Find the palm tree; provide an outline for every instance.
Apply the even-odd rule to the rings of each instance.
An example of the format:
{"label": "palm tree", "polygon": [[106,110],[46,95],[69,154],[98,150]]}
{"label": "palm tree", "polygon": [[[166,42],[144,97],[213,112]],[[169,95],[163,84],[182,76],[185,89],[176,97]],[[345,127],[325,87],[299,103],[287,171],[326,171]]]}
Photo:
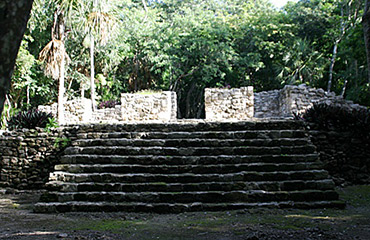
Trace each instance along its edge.
{"label": "palm tree", "polygon": [[92,109],[95,110],[96,106],[95,99],[96,101],[95,92],[95,70],[94,55],[96,42],[102,46],[104,46],[108,41],[115,26],[115,19],[112,14],[107,13],[110,9],[112,1],[103,1],[93,0],[91,7],[91,11],[87,13],[87,17],[85,27],[85,31],[90,40],[90,87],[91,93]]}
{"label": "palm tree", "polygon": [[45,63],[44,70],[45,74],[51,77],[56,80],[59,80],[58,95],[58,120],[59,124],[65,124],[64,115],[64,98],[65,88],[64,84],[65,76],[65,70],[66,64],[68,64],[70,60],[65,47],[65,41],[67,32],[66,30],[65,17],[68,21],[72,22],[75,13],[83,9],[83,0],[57,0],[55,1],[48,1],[43,3],[47,5],[45,7],[55,7],[56,9],[54,13],[53,26],[51,32],[51,40],[43,49],[38,56],[40,60]]}
{"label": "palm tree", "polygon": [[45,63],[44,70],[45,74],[59,81],[58,96],[58,120],[59,124],[65,124],[64,115],[64,96],[65,88],[64,90],[65,67],[69,60],[65,47],[65,39],[66,35],[64,17],[64,12],[62,8],[58,5],[54,13],[54,20],[51,32],[51,40],[43,49],[39,55],[39,60]]}
{"label": "palm tree", "polygon": [[54,16],[54,22],[52,30],[52,39],[44,48],[40,53],[40,60],[45,62],[45,74],[59,80],[58,113],[58,120],[60,124],[64,124],[64,110],[63,106],[64,102],[64,83],[65,65],[69,62],[69,58],[66,52],[65,45],[66,32],[65,29],[65,18],[67,19],[74,31],[79,31],[83,29],[85,33],[90,39],[90,61],[91,75],[90,79],[91,91],[92,108],[95,109],[95,74],[94,59],[95,43],[102,45],[106,44],[114,25],[114,18],[107,13],[111,5],[112,1],[104,0],[100,1],[96,0],[91,1],[87,0],[59,0],[55,1],[50,1],[49,4],[56,3],[56,10]]}
{"label": "palm tree", "polygon": [[278,66],[277,70],[279,74],[277,76],[283,83],[290,84],[296,84],[307,83],[314,84],[315,80],[322,76],[325,66],[323,56],[324,55],[312,49],[306,40],[297,39],[293,44],[290,49],[286,52],[283,58],[283,65]]}

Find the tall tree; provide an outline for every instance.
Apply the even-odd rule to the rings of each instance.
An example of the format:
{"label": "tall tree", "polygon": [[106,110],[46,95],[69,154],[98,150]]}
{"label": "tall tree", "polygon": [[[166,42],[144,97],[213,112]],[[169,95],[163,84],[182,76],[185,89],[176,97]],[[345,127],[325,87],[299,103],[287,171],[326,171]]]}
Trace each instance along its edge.
{"label": "tall tree", "polygon": [[96,107],[95,78],[95,61],[94,56],[96,44],[105,45],[109,39],[112,33],[115,20],[113,16],[109,12],[113,4],[108,1],[103,1],[93,0],[92,3],[91,10],[88,14],[85,29],[90,39],[90,91],[92,104],[92,108],[94,111]]}
{"label": "tall tree", "polygon": [[338,24],[340,27],[340,29],[336,35],[334,42],[333,49],[333,51],[331,59],[329,71],[329,77],[327,90],[330,92],[332,87],[333,80],[334,66],[335,65],[338,52],[338,47],[342,40],[346,37],[348,30],[354,27],[357,20],[361,4],[361,1],[347,0],[342,0],[337,3],[340,10],[340,21]]}
{"label": "tall tree", "polygon": [[2,26],[0,29],[0,114],[3,112],[4,104],[6,99],[6,95],[10,87],[11,79],[17,55],[27,24],[30,14],[33,2],[33,0],[4,0],[0,2],[0,26]]}
{"label": "tall tree", "polygon": [[52,40],[48,43],[40,53],[40,60],[45,62],[45,74],[55,79],[59,80],[58,101],[58,120],[59,124],[65,124],[64,115],[64,100],[65,86],[64,88],[66,58],[67,60],[68,58],[65,48],[65,37],[66,35],[64,17],[64,13],[63,9],[58,5],[54,13],[54,22],[52,27],[51,36]]}

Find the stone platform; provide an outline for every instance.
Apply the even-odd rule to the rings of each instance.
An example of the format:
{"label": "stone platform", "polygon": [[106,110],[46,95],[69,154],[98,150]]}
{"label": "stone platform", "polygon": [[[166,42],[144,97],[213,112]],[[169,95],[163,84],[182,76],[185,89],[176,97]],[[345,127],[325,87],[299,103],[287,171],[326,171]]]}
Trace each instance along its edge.
{"label": "stone platform", "polygon": [[300,122],[285,120],[284,121],[228,122],[209,122],[153,123],[106,125],[81,125],[76,128],[76,138],[72,141],[72,145],[65,150],[60,164],[56,165],[47,185],[48,190],[35,206],[35,212],[104,211],[120,211],[153,212],[215,211],[231,209],[240,209],[256,207],[307,208],[344,207],[344,203],[338,200],[338,195],[334,190],[334,184],[320,163],[315,147],[311,142]]}

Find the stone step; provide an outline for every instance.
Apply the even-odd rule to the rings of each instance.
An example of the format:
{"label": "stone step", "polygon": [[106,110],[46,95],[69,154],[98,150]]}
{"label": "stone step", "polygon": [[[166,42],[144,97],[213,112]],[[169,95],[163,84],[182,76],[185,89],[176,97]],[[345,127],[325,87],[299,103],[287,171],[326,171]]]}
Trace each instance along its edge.
{"label": "stone step", "polygon": [[131,164],[154,165],[170,165],[201,164],[205,165],[210,164],[235,164],[259,162],[270,163],[286,163],[309,162],[313,162],[318,160],[318,153],[313,153],[311,154],[286,154],[268,155],[264,154],[258,155],[237,155],[201,156],[186,156],[154,155],[135,155],[131,156],[113,155],[97,155],[83,154],[65,155],[61,157],[61,163],[64,164]]}
{"label": "stone step", "polygon": [[35,205],[33,210],[37,213],[53,213],[76,212],[144,212],[167,213],[175,213],[199,211],[220,211],[233,210],[257,208],[293,208],[304,209],[327,208],[336,208],[341,209],[345,208],[345,203],[341,201],[336,200],[332,201],[326,201],[296,202],[292,201],[272,202],[248,203],[192,203],[188,204],[174,203],[144,203],[140,202],[134,203],[100,202],[63,202],[65,203],[54,202],[50,203],[40,202]]}
{"label": "stone step", "polygon": [[324,190],[332,190],[335,186],[334,182],[330,179],[322,179],[324,180],[308,181],[299,180],[283,181],[272,181],[250,182],[245,182],[241,181],[235,182],[209,182],[187,183],[167,183],[163,182],[141,183],[99,183],[93,182],[75,183],[71,183],[52,181],[47,184],[47,189],[52,191],[71,192],[85,192],[94,191],[117,192],[179,192],[186,191],[184,192],[201,191],[225,191],[248,190],[282,191],[289,191],[309,189]]}
{"label": "stone step", "polygon": [[111,155],[154,155],[177,156],[195,156],[210,155],[214,156],[219,155],[250,155],[269,154],[273,155],[280,154],[303,154],[314,153],[317,148],[313,145],[306,145],[302,146],[292,146],[270,147],[253,147],[248,146],[244,147],[173,147],[128,147],[104,146],[82,147],[69,147],[63,152],[68,155],[75,154],[88,154]]}
{"label": "stone step", "polygon": [[54,202],[50,203],[40,202],[35,204],[33,211],[37,213],[48,213],[81,212],[144,212],[167,213],[174,213],[202,211],[220,211],[233,210],[257,208],[293,208],[304,209],[327,208],[332,208],[345,209],[345,203],[341,201],[335,200],[333,201],[329,201],[295,202],[291,201],[273,202],[247,203],[192,203],[188,204],[180,203],[144,203],[140,202],[134,203],[100,202],[66,202],[62,203]]}
{"label": "stone step", "polygon": [[344,207],[343,202],[337,201],[338,195],[334,190],[334,183],[329,177],[327,171],[323,170],[314,146],[310,141],[300,121],[284,121],[219,123],[200,122],[168,123],[101,125],[97,124],[81,125],[71,127],[72,145],[65,150],[60,162],[55,168],[55,172],[51,173],[47,187],[49,191],[45,193],[35,207],[35,212],[102,211],[169,212],[200,211],[217,211],[258,207],[303,208]]}
{"label": "stone step", "polygon": [[223,122],[183,122],[179,121],[175,123],[156,123],[112,124],[84,124],[76,126],[70,126],[71,131],[78,133],[95,132],[95,133],[104,132],[157,132],[155,131],[164,132],[182,131],[186,132],[207,131],[225,131],[248,130],[301,130],[305,128],[302,122],[293,120],[269,120],[267,121],[253,121]]}
{"label": "stone step", "polygon": [[307,137],[307,133],[303,130],[240,130],[238,131],[234,130],[228,131],[224,130],[218,131],[186,131],[182,130],[177,132],[127,132],[123,131],[117,132],[86,132],[77,134],[77,139],[111,139],[109,138],[118,139],[185,139],[267,139],[290,138],[303,138]]}
{"label": "stone step", "polygon": [[102,173],[106,172],[113,173],[161,173],[166,174],[189,173],[199,174],[210,173],[231,173],[245,171],[262,171],[266,172],[281,171],[292,171],[305,170],[322,169],[323,164],[319,162],[312,162],[308,163],[256,163],[234,164],[199,165],[150,165],[128,164],[71,164],[55,165],[55,171],[62,171],[72,173]]}
{"label": "stone step", "polygon": [[122,174],[108,173],[71,173],[59,171],[56,171],[50,174],[50,181],[59,181],[80,183],[82,182],[113,183],[111,182],[132,183],[163,182],[170,183],[186,183],[209,182],[218,182],[241,181],[275,181],[298,180],[320,180],[328,178],[328,172],[324,170],[303,170],[301,171],[287,171],[265,172],[243,172],[223,174],[195,174],[191,173],[175,174],[159,174],[137,173]]}
{"label": "stone step", "polygon": [[155,146],[164,147],[230,147],[251,146],[255,146],[259,147],[264,146],[270,147],[279,146],[295,146],[310,145],[311,143],[310,141],[304,138],[288,138],[266,139],[132,139],[112,138],[107,139],[80,139],[72,142],[72,146],[77,146],[81,147],[90,146],[120,146],[143,147]]}
{"label": "stone step", "polygon": [[219,203],[240,202],[249,203],[253,202],[292,201],[313,201],[334,200],[338,200],[338,194],[333,190],[312,190],[290,191],[276,191],[250,190],[248,191],[216,191],[194,192],[52,192],[48,192],[42,195],[40,199],[41,202],[62,202],[79,201],[100,202],[104,201],[113,202],[134,202],[157,203],[192,203],[196,202],[209,203]]}

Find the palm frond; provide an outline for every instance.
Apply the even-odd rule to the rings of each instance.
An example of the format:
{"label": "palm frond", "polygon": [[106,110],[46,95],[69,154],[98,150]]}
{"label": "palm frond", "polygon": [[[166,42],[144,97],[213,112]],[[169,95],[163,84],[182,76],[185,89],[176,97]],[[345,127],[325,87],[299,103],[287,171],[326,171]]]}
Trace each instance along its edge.
{"label": "palm frond", "polygon": [[100,44],[104,45],[108,42],[110,34],[113,30],[115,26],[116,19],[111,15],[107,13],[101,12],[93,12],[88,15],[88,19],[87,23],[91,32],[94,32],[99,35],[99,38]]}
{"label": "palm frond", "polygon": [[51,77],[55,79],[58,79],[60,75],[60,67],[63,62],[63,57],[65,61],[66,66],[68,63],[69,65],[70,59],[66,51],[65,46],[63,42],[59,40],[54,39],[49,42],[42,50],[39,55],[39,59],[40,61],[45,63],[44,67],[44,71],[46,75]]}

